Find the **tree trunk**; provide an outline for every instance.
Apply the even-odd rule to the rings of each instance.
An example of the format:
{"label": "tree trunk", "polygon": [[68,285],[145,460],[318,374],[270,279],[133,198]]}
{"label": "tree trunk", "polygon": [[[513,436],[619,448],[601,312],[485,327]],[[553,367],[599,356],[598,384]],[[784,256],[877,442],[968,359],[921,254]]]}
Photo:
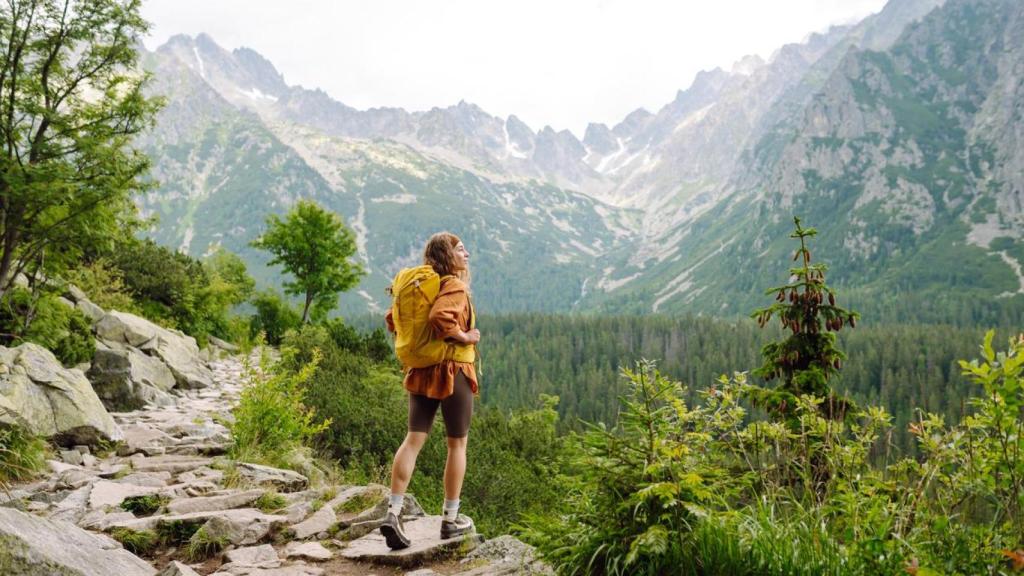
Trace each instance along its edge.
{"label": "tree trunk", "polygon": [[309,310],[313,299],[313,294],[311,291],[307,291],[305,298],[305,303],[303,311],[302,320],[302,324],[304,325],[308,323]]}

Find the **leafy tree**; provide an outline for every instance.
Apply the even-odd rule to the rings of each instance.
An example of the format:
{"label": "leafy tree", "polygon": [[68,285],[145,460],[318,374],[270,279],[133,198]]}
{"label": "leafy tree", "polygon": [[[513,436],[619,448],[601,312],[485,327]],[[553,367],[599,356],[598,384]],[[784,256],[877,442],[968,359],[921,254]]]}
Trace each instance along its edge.
{"label": "leafy tree", "polygon": [[784,328],[792,333],[785,340],[767,343],[760,351],[765,362],[752,373],[770,380],[781,377],[782,385],[775,391],[758,395],[758,399],[770,409],[785,413],[788,408],[795,407],[795,399],[805,394],[828,399],[824,407],[836,414],[845,413],[848,406],[845,401],[834,398],[827,381],[838,373],[846,356],[836,345],[836,333],[846,326],[855,327],[858,314],[837,306],[834,290],[825,283],[826,264],[812,264],[806,240],[818,234],[814,228],[803,228],[799,217],[794,217],[795,231],[789,236],[799,240],[800,246],[792,260],[802,260],[802,266],[789,269],[791,281],[784,285],[767,290],[766,294],[775,296],[776,302],[768,307],[757,310],[751,315],[763,327],[776,315]]}
{"label": "leafy tree", "polygon": [[239,256],[221,247],[219,247],[203,261],[203,265],[212,286],[216,288],[216,298],[226,308],[240,304],[248,300],[254,294],[255,281],[248,273],[245,263]]}
{"label": "leafy tree", "polygon": [[280,345],[284,336],[288,331],[300,327],[301,321],[298,312],[283,298],[277,292],[269,290],[259,292],[254,298],[252,302],[256,310],[250,321],[250,336],[255,337],[262,332],[267,343],[274,346]]}
{"label": "leafy tree", "polygon": [[281,264],[287,272],[294,276],[295,280],[284,284],[286,294],[304,296],[302,323],[308,322],[312,305],[315,316],[325,316],[336,304],[338,294],[355,286],[364,272],[360,264],[348,261],[356,251],[355,237],[338,216],[311,201],[299,200],[283,220],[275,214],[267,217],[268,231],[252,242],[253,246],[271,252],[274,256],[268,265]]}
{"label": "leafy tree", "polygon": [[12,0],[0,6],[0,296],[9,290],[18,272],[44,269],[50,275],[76,261],[83,251],[124,235],[137,222],[131,196],[147,187],[141,179],[149,167],[149,158],[131,147],[133,137],[151,124],[162,100],[142,94],[149,76],[138,73],[136,47],[149,26],[140,15],[140,0]]}

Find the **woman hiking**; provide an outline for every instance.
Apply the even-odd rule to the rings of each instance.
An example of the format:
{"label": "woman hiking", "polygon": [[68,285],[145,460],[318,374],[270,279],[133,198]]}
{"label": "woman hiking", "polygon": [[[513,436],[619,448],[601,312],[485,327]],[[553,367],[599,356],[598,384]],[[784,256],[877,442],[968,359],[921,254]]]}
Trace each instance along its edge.
{"label": "woman hiking", "polygon": [[391,478],[391,493],[388,512],[380,530],[391,550],[409,547],[410,541],[402,528],[401,515],[405,494],[419,453],[426,441],[439,406],[442,413],[447,439],[447,458],[444,474],[445,499],[440,534],[441,539],[453,538],[472,532],[475,527],[471,519],[459,513],[460,495],[466,467],[467,438],[478,384],[474,362],[480,333],[475,327],[475,316],[469,289],[469,253],[460,239],[452,233],[442,232],[430,237],[425,247],[423,266],[400,271],[392,285],[393,303],[385,318],[388,330],[396,335],[396,352],[405,369],[404,386],[409,393],[408,432],[394,457]]}

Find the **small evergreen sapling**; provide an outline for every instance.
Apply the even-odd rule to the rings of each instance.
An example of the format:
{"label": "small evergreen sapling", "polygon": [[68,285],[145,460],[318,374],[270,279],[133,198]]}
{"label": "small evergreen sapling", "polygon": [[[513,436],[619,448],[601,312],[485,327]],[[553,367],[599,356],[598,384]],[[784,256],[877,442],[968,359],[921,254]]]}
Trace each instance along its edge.
{"label": "small evergreen sapling", "polygon": [[811,254],[806,241],[817,234],[816,229],[802,227],[800,217],[794,217],[795,230],[789,237],[799,240],[800,246],[792,259],[803,264],[790,270],[790,280],[787,284],[766,290],[766,295],[774,295],[776,301],[767,307],[756,310],[751,316],[763,327],[775,316],[790,333],[784,340],[767,343],[761,351],[764,363],[752,373],[768,380],[781,379],[781,384],[773,390],[756,389],[754,400],[772,412],[786,413],[795,407],[795,399],[805,394],[825,399],[821,406],[831,417],[842,418],[850,407],[849,400],[836,398],[828,385],[829,379],[838,373],[846,356],[836,345],[836,333],[847,327],[855,327],[859,314],[836,305],[835,291],[827,285],[825,280],[826,264],[811,264]]}

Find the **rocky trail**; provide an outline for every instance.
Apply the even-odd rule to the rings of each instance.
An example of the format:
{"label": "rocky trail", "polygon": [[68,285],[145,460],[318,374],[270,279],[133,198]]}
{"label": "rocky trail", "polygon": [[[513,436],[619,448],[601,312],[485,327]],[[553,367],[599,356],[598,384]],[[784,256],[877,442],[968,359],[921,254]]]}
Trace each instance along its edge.
{"label": "rocky trail", "polygon": [[201,388],[174,388],[139,410],[109,413],[121,433],[118,442],[100,443],[106,450],[76,444],[58,451],[58,458],[48,461],[50,473],[39,481],[14,486],[0,497],[0,574],[127,576],[160,575],[274,576],[436,574],[484,575],[550,573],[535,559],[529,547],[508,536],[486,541],[478,535],[448,540],[439,540],[440,517],[427,515],[413,498],[407,498],[403,521],[415,544],[408,549],[392,553],[376,530],[387,506],[385,486],[310,485],[309,479],[296,472],[229,460],[226,455],[231,438],[224,422],[243,387],[243,366],[240,356],[223,356],[205,363],[209,384]]}

